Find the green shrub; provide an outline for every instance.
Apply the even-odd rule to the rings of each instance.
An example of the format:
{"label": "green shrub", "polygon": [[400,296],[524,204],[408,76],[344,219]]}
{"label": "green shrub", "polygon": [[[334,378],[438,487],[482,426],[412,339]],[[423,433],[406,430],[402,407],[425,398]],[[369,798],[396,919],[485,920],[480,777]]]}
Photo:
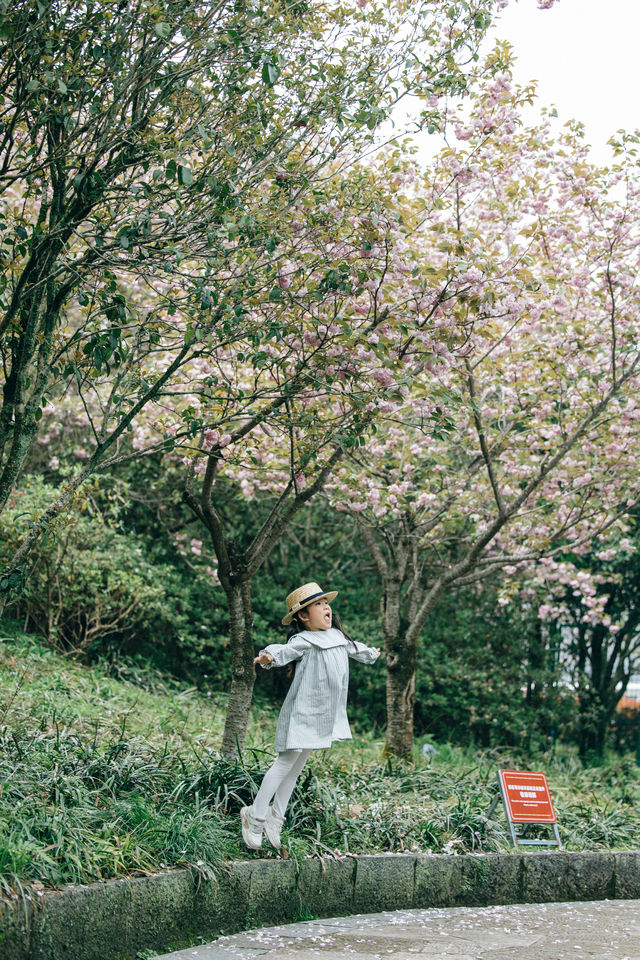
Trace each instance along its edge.
{"label": "green shrub", "polygon": [[[110,527],[93,507],[90,498],[77,500],[71,513],[54,521],[48,533],[36,548],[26,580],[16,602],[17,611],[32,627],[61,649],[73,651],[97,651],[105,648],[112,637],[125,639],[133,636],[147,617],[149,609],[163,598],[163,571],[147,563],[141,544],[137,540]],[[55,498],[55,490],[37,477],[31,477],[13,493],[8,505],[0,516],[0,560],[7,560],[32,522]]]}
{"label": "green shrub", "polygon": [[[100,655],[115,660],[114,671],[149,672],[149,663],[199,682],[213,672],[218,686],[224,685],[228,672],[228,656],[225,648],[226,612],[220,590],[197,572],[183,569],[182,559],[165,550],[166,560],[160,561],[144,536],[122,530],[119,510],[110,507],[110,485],[93,482],[65,515],[56,519],[33,553],[25,581],[14,590],[9,611],[57,648],[93,659]],[[35,518],[55,499],[56,490],[38,477],[27,477],[22,486],[14,492],[0,519],[0,563],[8,558]],[[127,487],[119,484],[119,500],[126,499]]]}

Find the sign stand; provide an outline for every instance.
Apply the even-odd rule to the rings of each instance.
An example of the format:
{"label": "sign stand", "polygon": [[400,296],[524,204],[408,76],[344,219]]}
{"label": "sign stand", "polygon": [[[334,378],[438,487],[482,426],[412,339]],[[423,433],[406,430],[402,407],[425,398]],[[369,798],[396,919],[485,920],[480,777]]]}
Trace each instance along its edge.
{"label": "sign stand", "polygon": [[[512,841],[514,846],[551,846],[562,849],[556,818],[545,774],[540,772],[499,770],[498,775],[499,786]],[[552,827],[554,840],[526,839],[527,828],[533,824],[546,824]],[[496,795],[486,816],[491,817],[501,797]],[[516,833],[516,825],[525,825],[522,833]]]}

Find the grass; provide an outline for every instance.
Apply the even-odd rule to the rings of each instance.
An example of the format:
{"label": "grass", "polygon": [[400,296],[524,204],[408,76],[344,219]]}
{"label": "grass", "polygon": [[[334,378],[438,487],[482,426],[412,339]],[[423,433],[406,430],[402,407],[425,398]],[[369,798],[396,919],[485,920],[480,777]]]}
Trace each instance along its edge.
{"label": "grass", "polygon": [[[26,885],[37,888],[154,871],[187,864],[211,877],[224,860],[250,857],[239,836],[238,811],[251,797],[270,760],[277,711],[255,708],[242,761],[227,760],[217,753],[224,717],[224,695],[203,693],[131,664],[88,668],[55,653],[31,637],[19,636],[0,641],[0,888],[8,893]],[[528,762],[508,751],[470,751],[443,744],[429,763],[417,751],[415,763],[381,762],[381,741],[362,737],[317,754],[302,774],[290,806],[284,840],[290,855],[419,850],[453,853],[510,849],[506,823],[499,807],[490,821],[486,811],[497,788],[496,769]],[[552,756],[534,758],[531,765],[548,773],[564,845],[569,849],[623,848],[637,846],[640,829],[640,776],[631,759],[618,759],[601,768],[583,769],[571,751],[562,749]]]}

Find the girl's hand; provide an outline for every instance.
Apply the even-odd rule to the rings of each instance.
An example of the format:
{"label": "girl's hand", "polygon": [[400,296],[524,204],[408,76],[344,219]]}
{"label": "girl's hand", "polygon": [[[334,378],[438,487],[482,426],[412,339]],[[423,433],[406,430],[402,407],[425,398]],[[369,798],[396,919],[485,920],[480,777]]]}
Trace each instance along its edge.
{"label": "girl's hand", "polygon": [[262,652],[261,654],[254,658],[254,665],[258,664],[263,665],[267,665],[274,661],[274,657],[267,652]]}

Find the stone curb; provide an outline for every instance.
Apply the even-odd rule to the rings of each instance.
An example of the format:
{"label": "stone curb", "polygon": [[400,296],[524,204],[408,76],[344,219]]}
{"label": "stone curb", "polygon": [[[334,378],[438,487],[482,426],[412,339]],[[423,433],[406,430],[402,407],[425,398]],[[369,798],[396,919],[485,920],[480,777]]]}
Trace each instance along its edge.
{"label": "stone curb", "polygon": [[231,863],[220,869],[217,882],[202,882],[189,870],[169,871],[148,877],[114,880],[88,886],[75,886],[42,894],[33,901],[0,901],[0,956],[5,960],[133,960],[140,951],[162,953],[180,949],[202,938],[206,940],[256,927],[316,918],[403,909],[565,901],[640,898],[640,852],[557,852],[485,854],[458,856],[398,854],[304,861],[258,860]]}

